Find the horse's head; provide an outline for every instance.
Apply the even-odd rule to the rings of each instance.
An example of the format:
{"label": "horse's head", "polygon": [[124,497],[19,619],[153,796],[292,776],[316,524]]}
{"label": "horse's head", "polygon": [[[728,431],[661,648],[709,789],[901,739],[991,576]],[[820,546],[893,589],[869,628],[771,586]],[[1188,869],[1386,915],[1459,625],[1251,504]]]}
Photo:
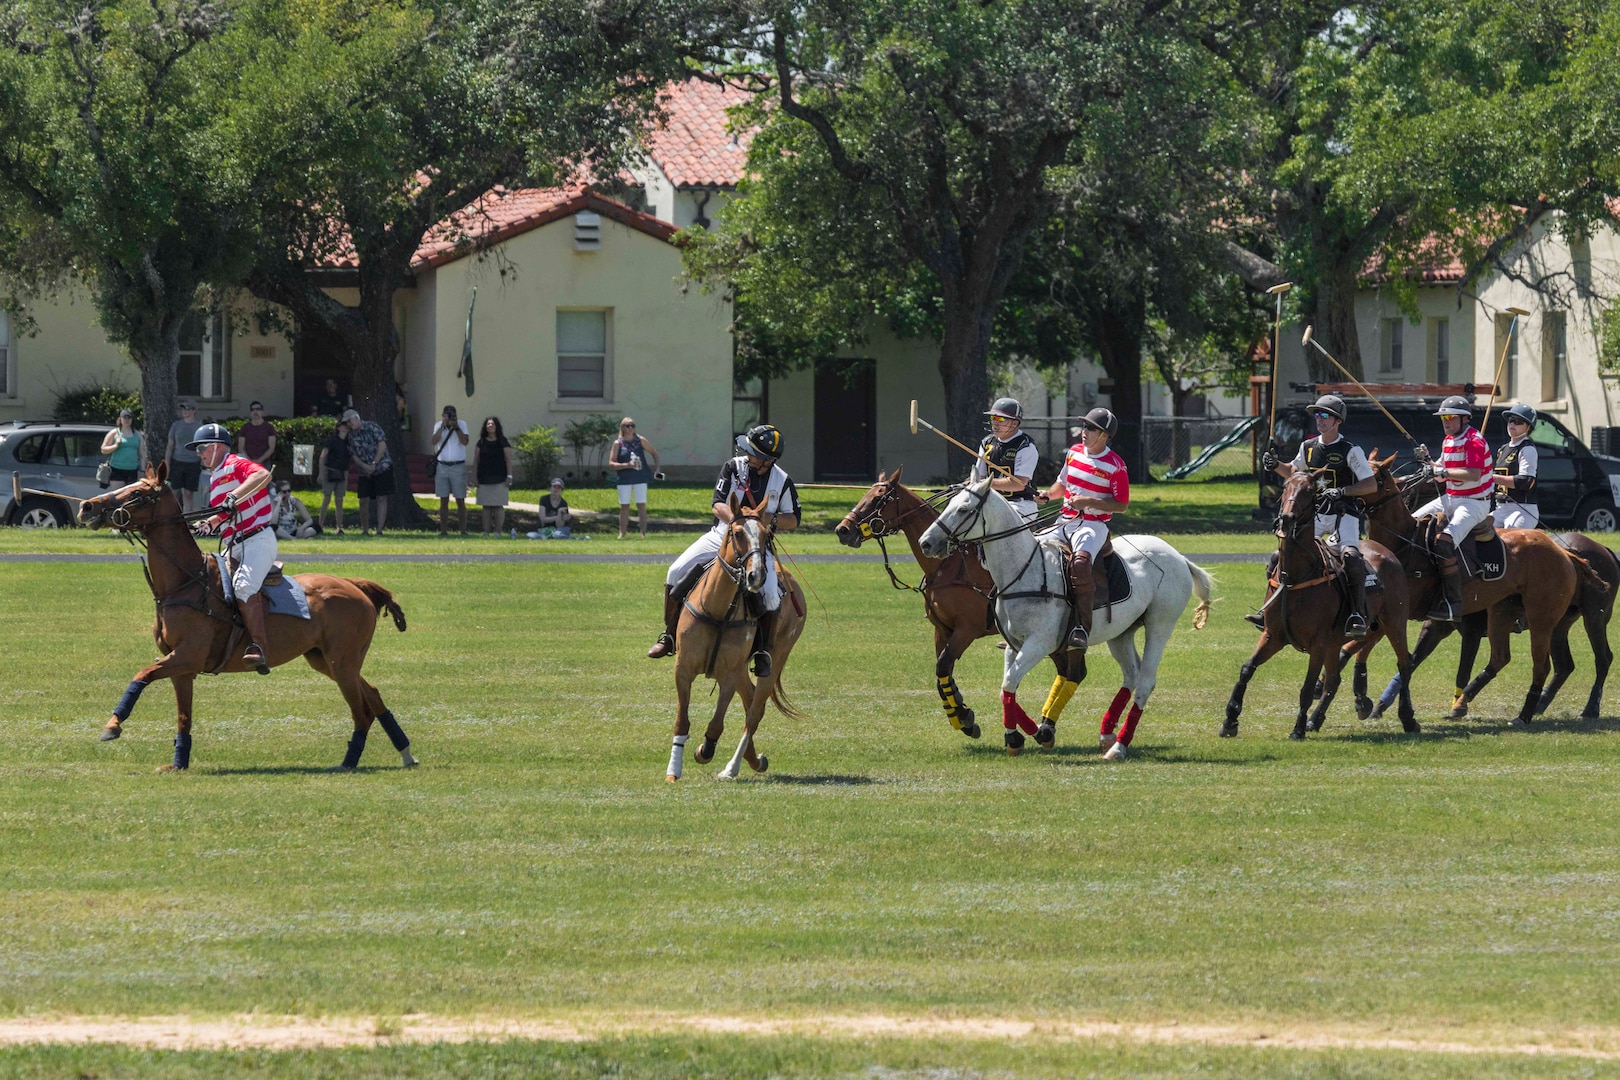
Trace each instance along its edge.
{"label": "horse's head", "polygon": [[1296,470],[1285,482],[1280,499],[1279,510],[1275,531],[1279,540],[1294,539],[1307,539],[1314,535],[1315,503],[1316,498],[1315,475],[1308,470]]}
{"label": "horse's head", "polygon": [[923,554],[931,558],[942,558],[951,544],[981,539],[989,533],[985,511],[993,493],[990,478],[986,478],[964,487],[953,496],[940,516],[922,535],[918,545]]}
{"label": "horse's head", "polygon": [[841,543],[852,548],[859,548],[865,539],[884,537],[895,532],[895,502],[903,490],[899,484],[903,466],[888,475],[880,473],[877,481],[835,528],[835,533]]}
{"label": "horse's head", "polygon": [[180,508],[174,494],[166,485],[167,462],[160,462],[154,467],[149,467],[146,476],[128,485],[81,503],[78,513],[78,523],[93,529],[109,526],[122,530],[138,530],[161,518],[179,518]]}
{"label": "horse's head", "polygon": [[735,491],[730,500],[732,519],[726,530],[719,556],[732,576],[745,591],[756,594],[762,591],[767,577],[767,556],[774,533],[774,514],[767,518],[756,508],[743,507]]}

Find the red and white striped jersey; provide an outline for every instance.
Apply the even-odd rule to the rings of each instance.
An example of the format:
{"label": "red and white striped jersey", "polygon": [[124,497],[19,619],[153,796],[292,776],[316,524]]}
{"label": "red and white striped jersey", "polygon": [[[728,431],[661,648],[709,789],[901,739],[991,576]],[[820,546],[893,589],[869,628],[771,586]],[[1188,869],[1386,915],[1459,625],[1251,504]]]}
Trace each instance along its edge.
{"label": "red and white striped jersey", "polygon": [[[239,486],[256,473],[265,471],[263,467],[231,452],[211,474],[209,506],[222,507],[227,497]],[[268,485],[238,507],[236,515],[222,526],[221,535],[227,542],[239,535],[244,535],[263,525],[269,524],[272,517],[272,504]]]}
{"label": "red and white striped jersey", "polygon": [[1443,445],[1441,463],[1444,468],[1460,470],[1479,470],[1481,475],[1476,481],[1466,484],[1448,479],[1446,485],[1446,493],[1454,498],[1486,499],[1493,485],[1492,472],[1493,463],[1484,439],[1476,429],[1469,426],[1456,436],[1446,436]]}
{"label": "red and white striped jersey", "polygon": [[[1111,448],[1096,457],[1087,452],[1082,442],[1071,447],[1066,457],[1061,475],[1062,484],[1070,496],[1078,495],[1099,498],[1110,498],[1122,504],[1129,503],[1128,474],[1125,461]],[[1083,513],[1086,520],[1109,521],[1113,514],[1088,507]],[[1062,518],[1071,519],[1080,516],[1078,511],[1066,506],[1061,511]]]}

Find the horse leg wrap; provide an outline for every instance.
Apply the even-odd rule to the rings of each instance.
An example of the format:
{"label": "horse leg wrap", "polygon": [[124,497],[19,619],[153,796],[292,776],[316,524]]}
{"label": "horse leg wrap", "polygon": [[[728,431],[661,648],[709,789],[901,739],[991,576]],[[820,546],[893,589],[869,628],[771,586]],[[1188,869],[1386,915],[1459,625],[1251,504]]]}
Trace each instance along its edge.
{"label": "horse leg wrap", "polygon": [[1402,683],[1401,677],[1398,673],[1391,680],[1379,697],[1377,704],[1379,710],[1387,709],[1394,701],[1400,691]]}
{"label": "horse leg wrap", "polygon": [[1026,735],[1033,735],[1038,727],[1018,703],[1014,693],[1003,691],[1002,696],[1004,728],[1011,730],[1016,728]]}
{"label": "horse leg wrap", "polygon": [[192,741],[192,737],[189,731],[177,734],[173,744],[174,748],[173,767],[177,769],[189,769]]}
{"label": "horse leg wrap", "polygon": [[138,680],[132,680],[117,704],[113,710],[113,714],[121,723],[128,719],[134,707],[148,683]]}
{"label": "horse leg wrap", "polygon": [[[1102,719],[1100,730],[1101,735],[1112,734],[1121,714],[1132,696],[1129,688],[1122,687],[1116,694],[1112,700]],[[1135,710],[1138,716],[1140,710]]]}
{"label": "horse leg wrap", "polygon": [[396,720],[390,710],[385,710],[375,718],[390,739],[395,749],[399,751],[405,750],[410,744],[409,740]]}
{"label": "horse leg wrap", "polygon": [[944,710],[953,727],[958,731],[962,730],[963,726],[959,712],[963,704],[959,689],[952,676],[948,675],[937,676],[938,682],[938,692],[942,702]]}
{"label": "horse leg wrap", "polygon": [[1472,680],[1464,690],[1465,700],[1470,701],[1494,678],[1497,673],[1488,663],[1485,668]]}
{"label": "horse leg wrap", "polygon": [[1142,714],[1141,707],[1133,704],[1127,715],[1119,733],[1118,742],[1125,746],[1129,746],[1133,740],[1136,729]]}
{"label": "horse leg wrap", "polygon": [[1045,703],[1042,708],[1042,718],[1055,724],[1078,688],[1078,682],[1060,676],[1055,679]]}
{"label": "horse leg wrap", "polygon": [[673,736],[672,745],[666,777],[672,779],[678,779],[683,775],[684,749],[688,740],[688,736],[684,735]]}
{"label": "horse leg wrap", "polygon": [[1464,687],[1459,686],[1454,689],[1453,705],[1453,709],[1464,707],[1467,703],[1467,698],[1466,691]]}
{"label": "horse leg wrap", "polygon": [[363,731],[355,730],[351,736],[342,763],[342,768],[349,769],[357,768],[363,753],[367,739],[367,734]]}

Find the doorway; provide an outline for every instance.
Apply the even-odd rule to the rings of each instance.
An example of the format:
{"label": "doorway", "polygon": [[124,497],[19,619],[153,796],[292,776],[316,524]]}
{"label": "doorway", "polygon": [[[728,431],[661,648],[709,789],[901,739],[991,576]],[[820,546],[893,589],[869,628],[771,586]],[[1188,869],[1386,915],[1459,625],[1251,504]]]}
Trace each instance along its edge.
{"label": "doorway", "polygon": [[875,361],[871,359],[842,359],[819,364],[815,374],[814,471],[816,481],[830,482],[851,480],[866,483],[874,478],[876,467],[876,390]]}

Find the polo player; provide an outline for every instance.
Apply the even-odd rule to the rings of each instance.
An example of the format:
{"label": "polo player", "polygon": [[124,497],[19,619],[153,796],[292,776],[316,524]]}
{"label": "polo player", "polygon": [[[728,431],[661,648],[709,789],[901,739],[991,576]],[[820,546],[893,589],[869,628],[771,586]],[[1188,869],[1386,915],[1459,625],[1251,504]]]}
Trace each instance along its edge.
{"label": "polo player", "polygon": [[241,659],[263,676],[270,672],[266,648],[268,639],[265,626],[266,600],[260,589],[276,559],[279,548],[272,524],[273,509],[269,491],[271,472],[249,459],[231,452],[231,437],[225,426],[207,423],[199,428],[187,448],[195,450],[210,473],[209,506],[221,511],[198,524],[198,531],[206,535],[219,534],[225,542],[231,570],[231,588],[251,640]]}
{"label": "polo player", "polygon": [[1536,411],[1527,405],[1515,404],[1506,409],[1503,416],[1510,440],[1500,448],[1496,456],[1493,480],[1495,486],[1493,518],[1497,528],[1518,529],[1533,529],[1539,525],[1539,512],[1535,489],[1538,467],[1538,451],[1528,437],[1536,419]]}
{"label": "polo player", "polygon": [[[1462,578],[1457,549],[1480,523],[1490,516],[1488,497],[1493,487],[1490,452],[1481,434],[1471,424],[1471,407],[1465,396],[1455,395],[1445,397],[1435,415],[1441,418],[1445,435],[1440,464],[1431,466],[1435,478],[1444,482],[1443,494],[1413,511],[1414,519],[1440,513],[1447,523],[1436,539],[1436,557],[1442,577],[1443,597],[1426,616],[1437,621],[1460,622],[1462,617]],[[1430,458],[1425,446],[1418,456],[1427,464]]]}
{"label": "polo player", "polygon": [[968,479],[970,484],[990,476],[990,466],[1000,466],[1008,470],[1005,474],[998,472],[990,486],[1000,492],[1028,523],[1036,518],[1039,494],[1031,479],[1039,462],[1039,452],[1032,438],[1021,430],[1022,406],[1015,398],[1005,397],[997,400],[986,415],[990,417],[991,434],[983,440]]}
{"label": "polo player", "polygon": [[1129,501],[1128,473],[1125,461],[1107,445],[1118,430],[1118,420],[1109,409],[1095,408],[1079,421],[1082,440],[1070,448],[1059,476],[1047,493],[1049,497],[1063,499],[1062,520],[1054,532],[1071,549],[1070,582],[1075,619],[1067,644],[1069,650],[1084,651],[1089,641],[1095,585],[1092,572],[1094,559],[1107,540],[1112,514],[1126,509]]}

